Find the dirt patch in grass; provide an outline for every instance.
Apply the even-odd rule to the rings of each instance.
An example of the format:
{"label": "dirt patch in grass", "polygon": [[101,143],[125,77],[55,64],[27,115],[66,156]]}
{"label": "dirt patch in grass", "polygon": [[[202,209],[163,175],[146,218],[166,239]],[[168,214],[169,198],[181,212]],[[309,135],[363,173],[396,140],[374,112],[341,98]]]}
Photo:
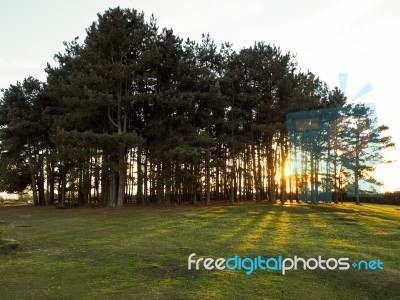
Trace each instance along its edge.
{"label": "dirt patch in grass", "polygon": [[258,215],[261,213],[259,212],[255,212],[251,211],[247,213],[249,214],[247,215]]}
{"label": "dirt patch in grass", "polygon": [[15,250],[19,245],[19,244],[16,240],[10,239],[5,239],[0,238],[0,253],[8,253]]}
{"label": "dirt patch in grass", "polygon": [[345,224],[350,225],[355,225],[358,221],[355,219],[347,217],[338,217],[334,219],[342,222]]}

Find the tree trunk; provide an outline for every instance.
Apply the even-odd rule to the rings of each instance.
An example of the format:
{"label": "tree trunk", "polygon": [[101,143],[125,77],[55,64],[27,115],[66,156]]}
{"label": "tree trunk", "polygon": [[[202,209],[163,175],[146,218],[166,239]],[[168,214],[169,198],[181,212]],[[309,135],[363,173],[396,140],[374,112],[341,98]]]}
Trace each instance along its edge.
{"label": "tree trunk", "polygon": [[233,153],[232,162],[231,180],[231,196],[231,204],[234,204],[235,202],[235,194],[236,182],[235,165],[235,158]]}
{"label": "tree trunk", "polygon": [[[206,205],[211,205],[211,201],[210,196],[211,185],[210,162],[210,147],[209,143],[208,143],[206,151],[206,162],[205,160],[206,168]],[[207,131],[209,134],[209,124],[207,127]]]}
{"label": "tree trunk", "polygon": [[125,145],[121,145],[120,148],[119,153],[119,157],[118,184],[117,201],[116,206],[119,207],[123,207],[124,205],[125,190],[127,169],[126,164]]}
{"label": "tree trunk", "polygon": [[31,147],[30,142],[28,137],[27,139],[27,144],[28,156],[28,160],[30,172],[31,180],[31,184],[33,196],[33,200],[35,207],[38,203],[37,192],[37,189],[34,166],[32,158]]}
{"label": "tree trunk", "polygon": [[163,180],[162,176],[161,163],[159,159],[157,162],[157,172],[156,176],[157,182],[157,203],[160,204],[161,204],[163,195]]}
{"label": "tree trunk", "polygon": [[137,149],[137,192],[136,199],[137,203],[139,203],[144,204],[143,197],[143,179],[142,164],[141,159],[142,161],[142,147],[139,145]]}
{"label": "tree trunk", "polygon": [[170,162],[166,162],[166,174],[165,178],[166,182],[165,201],[165,204],[168,206],[172,205],[171,204],[171,164]]}
{"label": "tree trunk", "polygon": [[[260,202],[261,200],[260,189],[261,191],[260,182],[261,180],[259,176],[261,171],[260,168],[260,160],[259,156],[257,162],[256,160],[256,151],[255,144],[253,144],[252,147],[252,153],[253,169],[254,187],[256,191],[256,202]],[[258,165],[256,168],[256,165],[258,161]],[[258,170],[257,169],[258,166]]]}
{"label": "tree trunk", "polygon": [[58,198],[62,201],[59,204],[60,207],[64,207],[65,206],[66,188],[66,170],[67,172],[66,167],[66,163],[64,163],[61,167],[61,196]]}
{"label": "tree trunk", "polygon": [[276,151],[273,150],[272,143],[268,152],[269,164],[270,175],[269,177],[270,185],[269,183],[270,201],[273,203],[277,202],[276,201],[276,193],[275,188],[276,190],[275,183],[275,175],[274,156],[274,152],[276,155]]}
{"label": "tree trunk", "polygon": [[354,184],[355,192],[355,203],[356,205],[360,205],[359,192],[359,156],[359,152],[357,149],[359,147],[356,147],[356,150],[355,163],[356,163],[354,172],[355,180]]}

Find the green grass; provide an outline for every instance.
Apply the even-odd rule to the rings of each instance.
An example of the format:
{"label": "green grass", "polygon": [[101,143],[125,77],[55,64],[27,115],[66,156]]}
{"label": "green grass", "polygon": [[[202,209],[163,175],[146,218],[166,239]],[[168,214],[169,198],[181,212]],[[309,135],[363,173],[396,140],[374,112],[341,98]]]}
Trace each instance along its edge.
{"label": "green grass", "polygon": [[[400,299],[400,208],[393,206],[365,205],[296,205],[241,204],[233,206],[194,207],[190,206],[166,208],[144,207],[130,207],[123,209],[89,208],[77,208],[61,210],[50,207],[0,207],[0,238],[17,240],[20,246],[10,252],[0,254],[0,299]],[[199,257],[226,258],[237,255],[243,257],[270,256],[305,257],[349,257],[350,261],[364,259],[379,259],[384,262],[384,270],[371,271],[350,269],[346,271],[292,270],[284,276],[278,271],[255,271],[250,275],[246,275],[244,270],[227,271],[187,270],[188,255],[194,252]]]}

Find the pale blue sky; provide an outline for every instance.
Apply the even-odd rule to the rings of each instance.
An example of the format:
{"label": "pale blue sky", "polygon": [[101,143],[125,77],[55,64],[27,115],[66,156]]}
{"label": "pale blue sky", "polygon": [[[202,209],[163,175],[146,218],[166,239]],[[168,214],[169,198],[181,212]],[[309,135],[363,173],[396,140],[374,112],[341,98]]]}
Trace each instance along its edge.
{"label": "pale blue sky", "polygon": [[[178,36],[199,40],[202,33],[209,33],[217,42],[228,41],[233,43],[236,50],[253,44],[255,40],[262,40],[279,46],[285,51],[296,53],[299,66],[304,70],[309,69],[332,86],[339,85],[338,73],[344,72],[349,73],[347,88],[347,94],[350,99],[368,82],[372,84],[373,90],[358,100],[362,102],[372,102],[376,104],[378,116],[390,129],[395,141],[398,145],[397,150],[387,154],[388,158],[400,160],[400,108],[397,89],[400,83],[400,1],[392,0],[355,0],[321,1],[307,0],[303,1],[273,0],[221,1],[215,0],[189,1],[166,1],[158,0],[136,1],[113,1],[109,0],[87,1],[16,0],[10,1],[0,0],[0,88],[4,88],[30,75],[45,81],[44,69],[47,62],[53,63],[53,57],[56,52],[63,51],[63,41],[71,41],[75,36],[84,37],[86,28],[97,19],[96,12],[104,12],[107,8],[117,6],[133,8],[144,12],[148,19],[153,12],[158,21],[159,27],[172,27]],[[400,189],[400,162],[387,166],[382,166],[378,171],[378,177],[386,182],[386,189]]]}

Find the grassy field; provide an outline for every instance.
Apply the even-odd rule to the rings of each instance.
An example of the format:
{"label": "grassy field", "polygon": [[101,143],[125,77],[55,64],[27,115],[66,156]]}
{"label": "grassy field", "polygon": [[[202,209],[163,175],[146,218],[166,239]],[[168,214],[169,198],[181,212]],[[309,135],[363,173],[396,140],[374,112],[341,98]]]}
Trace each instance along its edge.
{"label": "grassy field", "polygon": [[[182,206],[169,208],[145,207],[130,207],[123,209],[91,208],[77,208],[61,210],[53,207],[0,207],[0,239],[13,239],[19,242],[18,249],[0,252],[0,299],[400,299],[400,207],[372,205],[357,206],[350,204],[336,206],[332,204],[300,205],[239,204],[234,206],[221,205],[209,207]],[[384,270],[307,270],[292,270],[283,276],[280,271],[258,270],[247,276],[244,270],[187,270],[188,255],[194,252],[198,257],[227,258],[237,255],[243,257],[272,256],[297,257],[349,257],[351,262],[362,259],[380,259],[383,263]]]}

